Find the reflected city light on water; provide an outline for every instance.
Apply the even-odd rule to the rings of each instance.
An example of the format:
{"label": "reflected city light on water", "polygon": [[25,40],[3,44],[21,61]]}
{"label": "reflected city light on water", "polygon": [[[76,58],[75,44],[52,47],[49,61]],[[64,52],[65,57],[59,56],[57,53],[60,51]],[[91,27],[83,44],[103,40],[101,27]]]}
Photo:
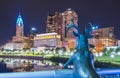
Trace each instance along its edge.
{"label": "reflected city light on water", "polygon": [[64,65],[62,63],[58,63],[47,60],[39,61],[41,60],[36,60],[22,59],[7,58],[0,58],[0,60],[5,62],[7,67],[8,68],[12,68],[13,70],[13,72],[17,72],[30,71],[34,71],[49,70],[54,70],[59,69]]}

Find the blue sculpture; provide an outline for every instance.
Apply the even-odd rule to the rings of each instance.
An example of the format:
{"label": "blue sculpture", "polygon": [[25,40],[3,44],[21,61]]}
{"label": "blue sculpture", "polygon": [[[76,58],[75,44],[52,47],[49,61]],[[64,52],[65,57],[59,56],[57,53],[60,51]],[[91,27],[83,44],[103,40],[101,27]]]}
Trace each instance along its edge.
{"label": "blue sculpture", "polygon": [[71,20],[72,22],[72,24],[70,25],[68,25],[67,33],[68,32],[70,28],[75,28],[77,32],[73,31],[73,35],[78,38],[77,39],[76,51],[67,62],[64,66],[63,68],[67,68],[69,64],[70,66],[72,63],[74,67],[73,72],[74,78],[99,78],[99,77],[95,70],[93,66],[93,54],[89,51],[88,40],[88,36],[91,35],[91,31],[93,30],[85,28],[85,33],[81,34],[78,28],[79,27],[75,25],[73,19]]}

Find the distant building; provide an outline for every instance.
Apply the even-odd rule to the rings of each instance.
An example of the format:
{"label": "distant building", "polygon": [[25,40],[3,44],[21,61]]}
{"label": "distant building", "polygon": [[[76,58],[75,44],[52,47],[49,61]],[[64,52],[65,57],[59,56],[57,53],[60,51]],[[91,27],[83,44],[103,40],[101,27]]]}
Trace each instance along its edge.
{"label": "distant building", "polygon": [[[67,31],[67,25],[71,24],[72,23],[71,20],[73,19],[75,25],[78,26],[78,16],[76,12],[70,8],[68,9],[63,13],[62,12],[63,18],[63,28],[62,33],[64,33],[62,36],[63,40],[63,44],[62,45],[69,49],[71,48],[75,48],[76,43],[76,39],[73,35],[73,31],[77,32],[76,31],[76,29],[72,28],[67,32],[66,29]],[[67,42],[67,47],[66,45]]]}
{"label": "distant building", "polygon": [[31,48],[31,47],[33,44],[31,40],[30,41],[29,37],[25,37],[24,34],[24,26],[22,18],[20,14],[19,13],[16,23],[16,34],[17,35],[13,36],[12,40],[5,44],[3,48],[6,49],[11,50],[15,50],[13,49],[18,50],[22,50],[24,48]]}
{"label": "distant building", "polygon": [[[105,37],[114,38],[114,27],[108,27],[104,28],[100,28],[98,29],[99,33],[99,37]],[[94,33],[95,29],[94,31],[93,29],[93,35]]]}
{"label": "distant building", "polygon": [[22,43],[18,43],[10,42],[6,44],[5,43],[4,49],[11,50],[22,50],[24,46],[24,44]]}
{"label": "distant building", "polygon": [[47,25],[46,32],[49,33],[58,33],[59,35],[62,34],[62,30],[61,30],[62,28],[62,24],[63,20],[62,22],[63,17],[61,13],[57,12],[54,14],[49,14],[47,17]]}
{"label": "distant building", "polygon": [[73,28],[70,29],[68,33],[66,31],[68,23],[69,24],[71,24],[71,19],[73,19],[76,26],[78,26],[78,16],[75,11],[70,8],[68,9],[63,13],[59,13],[57,12],[54,14],[49,14],[47,18],[47,27],[46,32],[49,33],[53,33],[53,32],[58,34],[59,35],[60,35],[61,44],[61,48],[63,46],[69,48],[74,48],[76,43],[75,37],[73,36],[72,31],[75,31],[75,29]]}
{"label": "distant building", "polygon": [[61,31],[65,34],[64,35],[63,37],[68,38],[74,38],[72,31],[75,31],[77,29],[71,28],[68,33],[66,33],[67,25],[71,24],[71,19],[73,19],[75,25],[78,26],[78,16],[76,12],[70,8],[68,9],[63,13],[62,12],[63,18],[63,31]]}
{"label": "distant building", "polygon": [[43,48],[41,47],[51,48],[55,48],[60,46],[60,35],[59,35],[56,33],[45,33],[43,34],[36,34],[36,36],[34,38],[34,48],[41,48],[39,47]]}
{"label": "distant building", "polygon": [[100,50],[102,51],[104,47],[109,46],[116,46],[117,45],[117,41],[114,34],[114,27],[108,27],[106,28],[101,28],[93,30],[92,34],[93,36],[94,37],[89,39],[88,38],[89,44],[93,44],[96,48],[102,49]]}
{"label": "distant building", "polygon": [[20,14],[19,15],[16,22],[16,36],[13,37],[12,42],[23,42],[22,36],[23,38],[24,36],[24,26],[22,18]]}

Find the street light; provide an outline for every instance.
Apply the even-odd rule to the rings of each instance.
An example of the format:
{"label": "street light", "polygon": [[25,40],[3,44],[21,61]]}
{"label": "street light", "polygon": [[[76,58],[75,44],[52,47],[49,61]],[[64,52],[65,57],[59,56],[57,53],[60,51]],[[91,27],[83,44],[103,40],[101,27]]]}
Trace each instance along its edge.
{"label": "street light", "polygon": [[[90,27],[91,25],[92,37],[93,35],[93,30],[97,30],[99,27],[99,25],[95,25],[90,22],[89,23]],[[93,36],[92,38],[92,45],[93,43]]]}
{"label": "street light", "polygon": [[92,27],[92,30],[94,30],[98,29],[98,25],[95,26],[94,24]]}
{"label": "street light", "polygon": [[38,30],[34,27],[31,27],[30,32],[29,30],[29,35],[32,39],[35,35],[36,37],[36,30]]}
{"label": "street light", "polygon": [[31,31],[36,31],[36,29],[37,28],[33,27],[32,26]]}

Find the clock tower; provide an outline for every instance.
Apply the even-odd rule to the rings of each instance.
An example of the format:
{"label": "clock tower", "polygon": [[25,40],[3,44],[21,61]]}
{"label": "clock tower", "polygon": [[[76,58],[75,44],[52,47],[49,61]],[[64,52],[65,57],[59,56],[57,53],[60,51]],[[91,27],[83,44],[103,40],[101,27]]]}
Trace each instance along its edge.
{"label": "clock tower", "polygon": [[23,42],[23,39],[22,39],[24,36],[24,27],[23,20],[20,14],[21,13],[19,13],[16,23],[16,36],[14,36],[12,41],[15,42]]}
{"label": "clock tower", "polygon": [[24,36],[24,32],[23,28],[24,26],[22,18],[20,14],[19,15],[16,22],[16,36],[18,36],[19,38],[19,36],[23,37]]}

